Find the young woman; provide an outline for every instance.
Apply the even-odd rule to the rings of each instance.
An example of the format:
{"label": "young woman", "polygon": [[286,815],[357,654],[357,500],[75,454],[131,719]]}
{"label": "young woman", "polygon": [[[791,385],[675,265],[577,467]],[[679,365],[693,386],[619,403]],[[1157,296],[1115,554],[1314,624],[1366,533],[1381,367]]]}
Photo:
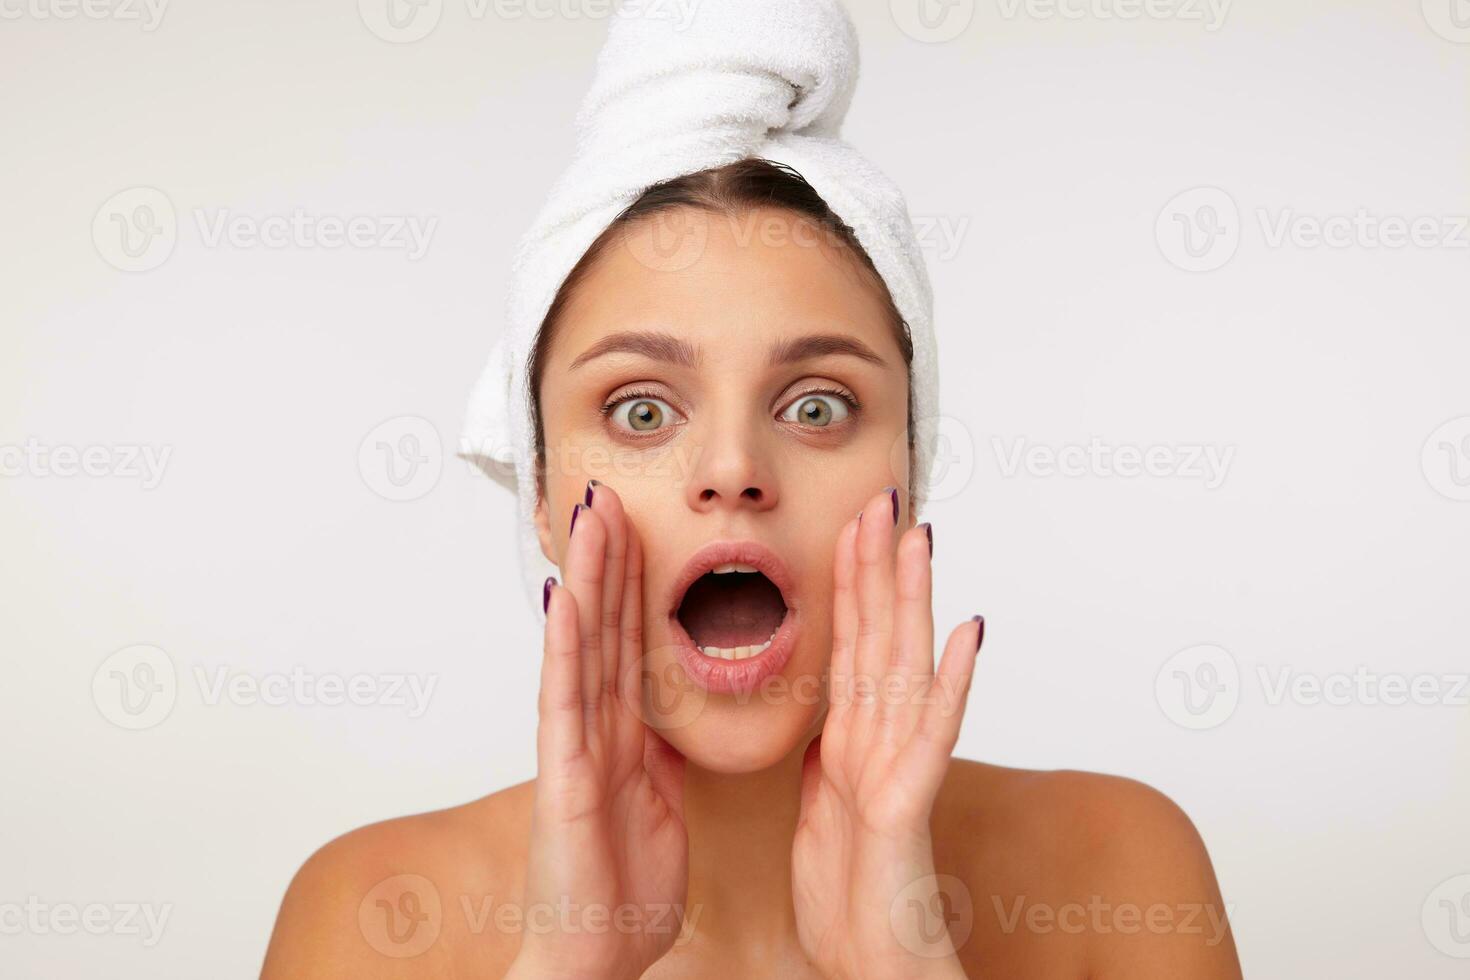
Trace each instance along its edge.
{"label": "young woman", "polygon": [[[539,474],[536,525],[542,552],[561,572],[547,587],[536,779],[448,810],[377,823],[331,841],[307,861],[287,891],[264,967],[265,979],[800,977],[1235,978],[1241,974],[1211,863],[1189,819],[1162,794],[1130,780],[1071,771],[1031,772],[951,758],[985,622],[978,615],[950,629],[935,665],[930,562],[945,533],[915,522],[911,498],[911,345],[888,288],[852,232],[796,172],[753,158],[656,184],[603,232],[562,285],[538,334],[531,366]],[[649,262],[670,222],[698,225],[704,245],[696,260],[675,270]]]}

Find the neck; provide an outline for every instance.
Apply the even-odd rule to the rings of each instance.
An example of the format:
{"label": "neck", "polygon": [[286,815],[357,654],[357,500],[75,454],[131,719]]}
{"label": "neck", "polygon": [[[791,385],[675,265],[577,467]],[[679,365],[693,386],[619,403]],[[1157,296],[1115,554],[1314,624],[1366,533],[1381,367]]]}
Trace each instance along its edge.
{"label": "neck", "polygon": [[804,738],[792,753],[769,769],[743,774],[716,773],[687,764],[684,787],[684,813],[689,835],[689,884],[686,910],[698,916],[698,929],[704,938],[722,946],[728,943],[740,949],[743,957],[788,948],[796,943],[792,883],[792,845],[799,812],[800,766],[806,743]]}

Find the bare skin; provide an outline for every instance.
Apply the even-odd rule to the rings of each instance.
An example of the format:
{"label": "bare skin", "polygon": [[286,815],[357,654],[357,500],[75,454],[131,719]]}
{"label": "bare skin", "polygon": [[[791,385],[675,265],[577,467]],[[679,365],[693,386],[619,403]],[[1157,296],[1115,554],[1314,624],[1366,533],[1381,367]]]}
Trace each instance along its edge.
{"label": "bare skin", "polygon": [[[755,212],[766,225],[706,220],[697,253],[671,262],[641,226],[596,264],[558,327],[542,385],[543,421],[552,458],[537,520],[544,552],[563,572],[548,606],[539,708],[538,778],[462,806],[367,826],[324,845],[299,871],[285,896],[263,970],[266,980],[426,977],[814,977],[1239,978],[1240,969],[1210,860],[1188,817],[1164,796],[1132,780],[1075,772],[1029,772],[952,759],[982,627],[967,619],[950,629],[936,663],[928,539],[900,489],[895,515],[886,486],[906,487],[906,380],[900,354],[870,279],[844,251],[783,212]],[[671,585],[689,555],[709,540],[755,539],[778,551],[792,572],[799,640],[782,676],[821,681],[817,698],[711,696],[675,724],[656,707],[674,661]],[[608,350],[606,341],[633,330],[683,338],[691,349],[671,358],[667,347]],[[795,361],[772,356],[813,333],[852,342],[811,348]],[[898,680],[907,697],[859,697],[860,680]],[[567,519],[592,476],[601,482],[572,529]],[[611,406],[632,403],[647,427],[638,432]],[[588,472],[594,458],[626,464]]]}

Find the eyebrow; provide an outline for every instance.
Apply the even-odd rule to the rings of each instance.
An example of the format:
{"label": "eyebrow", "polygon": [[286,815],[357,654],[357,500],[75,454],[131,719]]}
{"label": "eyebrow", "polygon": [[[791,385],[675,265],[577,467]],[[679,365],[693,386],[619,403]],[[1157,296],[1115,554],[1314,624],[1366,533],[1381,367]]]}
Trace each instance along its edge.
{"label": "eyebrow", "polygon": [[[615,353],[631,353],[689,368],[697,367],[701,358],[700,350],[682,338],[660,331],[623,331],[604,337],[586,350],[571,363],[569,370],[573,370],[596,358]],[[885,366],[885,360],[865,343],[854,338],[838,334],[813,334],[794,338],[784,338],[772,346],[767,363],[772,367],[823,356],[848,355],[879,366]]]}
{"label": "eyebrow", "polygon": [[768,359],[768,365],[773,367],[788,363],[831,355],[849,355],[879,366],[885,366],[885,360],[867,345],[855,338],[836,334],[814,334],[795,338],[783,339],[773,346]]}

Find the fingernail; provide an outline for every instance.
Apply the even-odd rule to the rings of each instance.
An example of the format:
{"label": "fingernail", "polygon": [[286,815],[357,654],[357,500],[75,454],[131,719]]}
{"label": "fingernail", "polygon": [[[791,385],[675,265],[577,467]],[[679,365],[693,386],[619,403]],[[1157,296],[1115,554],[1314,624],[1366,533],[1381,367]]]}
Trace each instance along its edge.
{"label": "fingernail", "polygon": [[574,506],[574,508],[569,529],[569,535],[574,531],[576,520],[582,508],[583,510],[583,505],[579,503]]}
{"label": "fingernail", "polygon": [[930,557],[932,558],[933,554],[933,541],[932,524],[926,521],[923,525],[927,537]]}
{"label": "fingernail", "polygon": [[549,608],[549,601],[553,585],[555,584],[556,580],[554,576],[548,576],[545,581],[543,587],[543,612],[545,613]]}
{"label": "fingernail", "polygon": [[587,484],[585,495],[585,503],[588,507],[592,506],[593,500],[593,492],[595,487],[600,485],[598,480],[590,479]]}
{"label": "fingernail", "polygon": [[970,617],[979,624],[979,628],[977,636],[977,640],[976,651],[978,652],[983,641],[985,630],[985,623],[983,615],[975,615]]}

